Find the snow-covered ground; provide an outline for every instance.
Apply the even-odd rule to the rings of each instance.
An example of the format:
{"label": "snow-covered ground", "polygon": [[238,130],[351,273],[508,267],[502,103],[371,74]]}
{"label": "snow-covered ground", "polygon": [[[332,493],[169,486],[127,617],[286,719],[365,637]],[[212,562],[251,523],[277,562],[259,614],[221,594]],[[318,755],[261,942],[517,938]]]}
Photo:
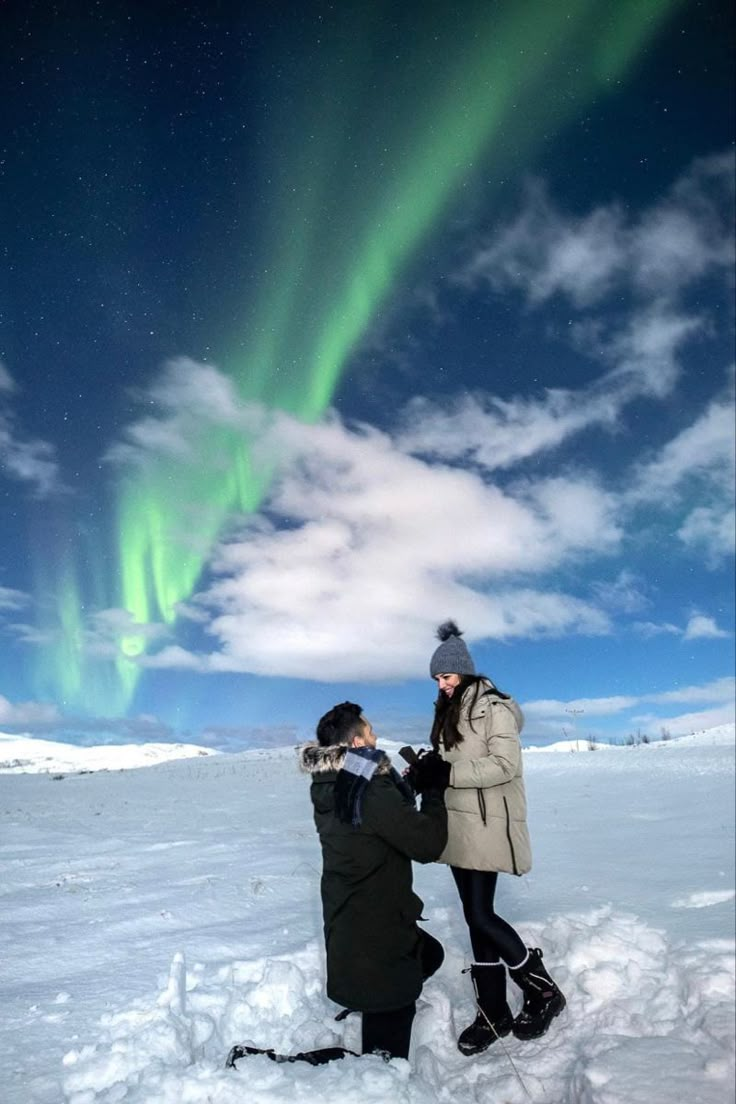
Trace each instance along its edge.
{"label": "snow-covered ground", "polygon": [[286,1051],[340,1043],[358,1049],[358,1016],[335,1023],[336,1008],[324,996],[319,880],[320,854],[312,825],[307,780],[296,771],[294,749],[189,758],[140,770],[65,775],[0,774],[0,895],[0,1096],[5,1104],[291,1104],[299,1102],[410,1104],[526,1104],[727,1104],[734,1088],[734,737],[733,728],[660,744],[577,755],[568,750],[525,755],[535,861],[531,875],[501,880],[499,907],[532,944],[544,947],[546,960],[568,996],[568,1008],[544,1039],[524,1044],[510,1038],[477,1058],[464,1058],[454,1046],[457,1035],[473,1016],[468,978],[469,945],[449,872],[438,865],[416,868],[416,885],[425,902],[426,927],[445,942],[447,959],[420,999],[410,1062],[355,1057],[320,1068],[250,1058],[233,1071],[222,1067],[230,1044],[247,1040]]}

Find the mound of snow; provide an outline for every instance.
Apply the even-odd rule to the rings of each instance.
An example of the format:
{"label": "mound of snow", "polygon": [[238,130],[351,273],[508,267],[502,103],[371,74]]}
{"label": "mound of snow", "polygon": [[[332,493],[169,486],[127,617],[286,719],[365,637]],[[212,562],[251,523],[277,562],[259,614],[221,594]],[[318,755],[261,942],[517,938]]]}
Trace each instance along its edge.
{"label": "mound of snow", "polygon": [[106,745],[86,747],[28,737],[19,737],[0,733],[0,773],[77,773],[83,771],[118,770],[143,767],[174,760],[199,756],[210,756],[218,753],[200,746],[180,743],[150,743],[138,745]]}
{"label": "mound of snow", "polygon": [[693,747],[734,745],[736,741],[736,726],[733,722],[688,734],[675,737],[671,740],[665,742],[664,746],[673,745],[679,747],[693,746]]}
{"label": "mound of snow", "polygon": [[[184,953],[177,951],[160,989],[129,1008],[102,1016],[98,1041],[65,1052],[63,1084],[67,1104],[131,1104],[208,1100],[224,1104],[255,1104],[292,1104],[296,1100],[343,1104],[382,1099],[397,1104],[436,1104],[449,1100],[595,1104],[649,1104],[679,1099],[718,1102],[733,1072],[729,1059],[730,1005],[734,987],[733,955],[727,943],[710,943],[675,955],[663,934],[628,913],[608,907],[549,919],[527,934],[546,946],[569,1002],[566,1013],[543,1041],[521,1044],[513,1040],[471,1062],[457,1052],[454,1039],[473,1014],[461,956],[452,946],[438,976],[426,987],[418,1006],[409,1062],[349,1057],[324,1068],[272,1063],[264,1056],[243,1058],[235,1071],[223,1069],[223,1058],[234,1040],[289,1053],[315,1046],[341,1046],[360,1051],[358,1015],[339,1028],[320,984],[321,954],[317,940],[287,958],[271,956],[209,968],[200,963],[187,972]],[[519,994],[509,993],[513,1005],[518,1007]],[[434,916],[449,923],[449,913]]]}
{"label": "mound of snow", "polygon": [[590,742],[586,739],[579,740],[565,740],[542,746],[534,746],[524,747],[524,752],[539,753],[556,753],[565,752],[569,753],[597,751],[600,750],[616,750],[616,746],[611,744]]}

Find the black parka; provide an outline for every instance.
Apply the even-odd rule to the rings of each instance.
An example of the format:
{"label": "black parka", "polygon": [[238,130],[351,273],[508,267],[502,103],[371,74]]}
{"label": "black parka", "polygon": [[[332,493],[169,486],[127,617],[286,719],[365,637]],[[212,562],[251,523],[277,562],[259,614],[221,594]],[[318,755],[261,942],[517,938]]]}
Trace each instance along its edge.
{"label": "black parka", "polygon": [[417,925],[424,904],[412,889],[412,860],[431,863],[439,857],[447,841],[447,816],[441,793],[426,792],[419,812],[401,784],[385,755],[363,794],[362,823],[357,827],[340,822],[335,812],[335,781],[347,749],[343,746],[324,748],[310,743],[300,750],[300,766],[312,776],[311,793],[315,822],[322,846],[323,866],[321,885],[327,964],[327,995],[336,1003],[359,1011],[378,1012],[405,1007],[417,998],[423,985],[419,953],[420,937]]}

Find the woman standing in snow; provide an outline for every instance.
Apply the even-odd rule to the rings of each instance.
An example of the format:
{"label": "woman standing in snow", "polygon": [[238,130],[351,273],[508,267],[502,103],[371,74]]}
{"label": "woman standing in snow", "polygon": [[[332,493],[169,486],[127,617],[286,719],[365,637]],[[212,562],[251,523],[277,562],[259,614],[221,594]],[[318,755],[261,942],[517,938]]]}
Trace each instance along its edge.
{"label": "woman standing in snow", "polygon": [[[433,753],[444,761],[448,785],[444,795],[448,814],[448,843],[438,861],[450,865],[463,907],[475,961],[470,968],[479,1011],[473,1023],[461,1033],[457,1046],[466,1055],[482,1052],[499,1037],[510,1034],[525,1040],[542,1036],[567,1002],[545,969],[540,949],[528,949],[514,928],[495,912],[494,901],[498,872],[522,875],[531,868],[531,852],[526,820],[526,804],[519,734],[524,721],[521,709],[512,698],[498,690],[488,678],[476,675],[474,663],[456,625],[448,620],[436,632],[441,642],[430,659],[430,673],[439,688],[431,737]],[[514,1019],[506,1000],[506,971],[523,992],[523,1010]],[[422,757],[411,773],[420,793],[422,786]]]}

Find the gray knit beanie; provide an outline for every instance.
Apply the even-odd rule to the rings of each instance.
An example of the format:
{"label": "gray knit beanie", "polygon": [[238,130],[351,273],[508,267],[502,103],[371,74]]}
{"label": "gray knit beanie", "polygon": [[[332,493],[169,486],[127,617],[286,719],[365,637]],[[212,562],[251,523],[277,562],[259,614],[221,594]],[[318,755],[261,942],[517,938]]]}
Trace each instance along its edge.
{"label": "gray knit beanie", "polygon": [[474,663],[465,643],[461,638],[462,634],[453,621],[446,621],[438,627],[436,635],[441,642],[433,654],[430,661],[430,677],[435,677],[440,674],[476,675]]}

